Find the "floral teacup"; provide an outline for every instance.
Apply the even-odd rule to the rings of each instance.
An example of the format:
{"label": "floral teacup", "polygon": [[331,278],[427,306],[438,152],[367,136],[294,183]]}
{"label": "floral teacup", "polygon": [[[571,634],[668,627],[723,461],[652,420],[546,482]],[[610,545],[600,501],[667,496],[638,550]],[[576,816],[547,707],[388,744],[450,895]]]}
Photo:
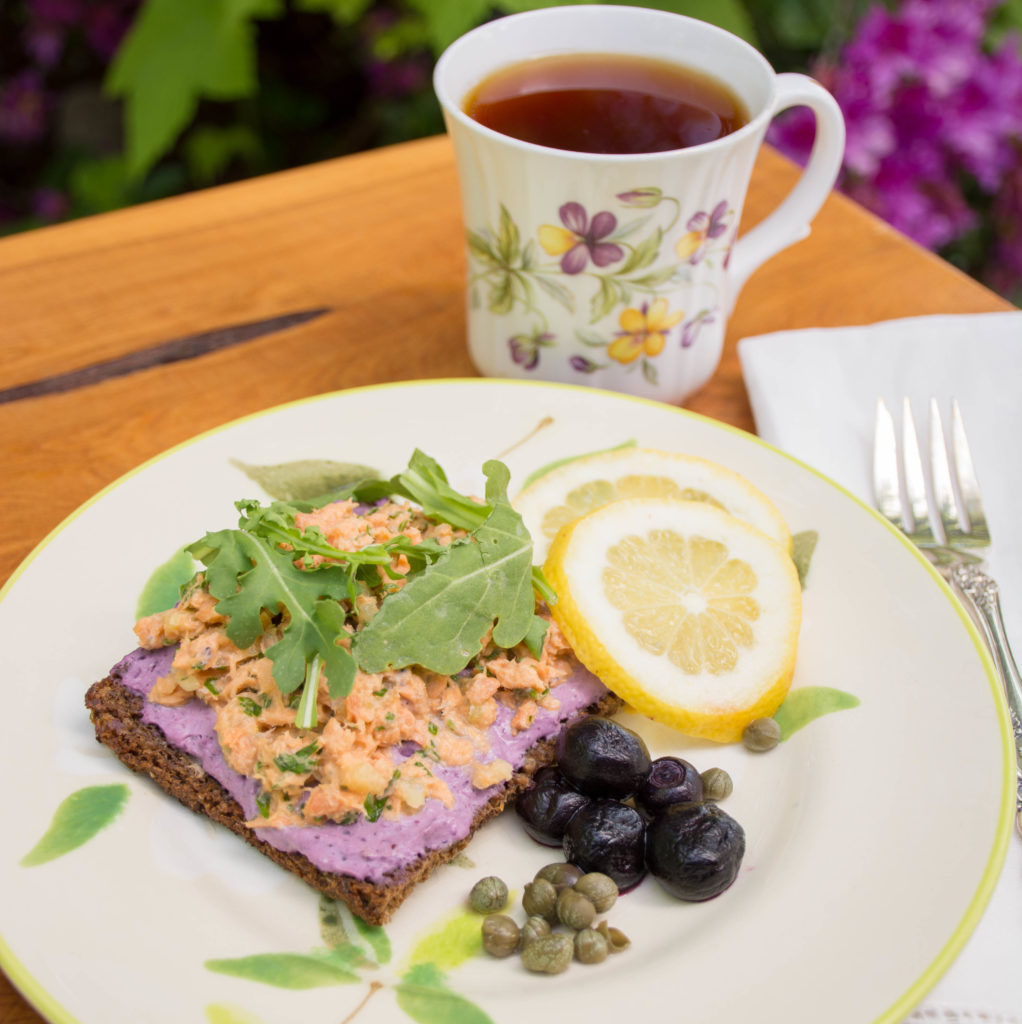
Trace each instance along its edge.
{"label": "floral teacup", "polygon": [[[727,317],[745,280],[764,261],[808,234],[809,224],[833,186],[843,154],[844,126],[838,105],[820,85],[803,75],[777,74],[756,50],[732,34],[694,19],[644,8],[570,5],[505,17],[477,28],[452,44],[438,62],[433,80],[457,157],[468,246],[468,330],[470,354],[479,371],[490,376],[532,377],[597,386],[680,403],[707,382],[719,362]],[[541,56],[572,53],[634,55],[679,64],[727,83],[746,107],[750,119],[739,129],[714,141],[667,152],[620,155],[581,153],[527,143],[486,128],[467,115],[462,104],[480,81],[501,68]],[[772,116],[796,104],[810,107],[817,119],[816,139],[810,161],[792,192],[771,215],[736,243],[737,230],[755,157]]]}

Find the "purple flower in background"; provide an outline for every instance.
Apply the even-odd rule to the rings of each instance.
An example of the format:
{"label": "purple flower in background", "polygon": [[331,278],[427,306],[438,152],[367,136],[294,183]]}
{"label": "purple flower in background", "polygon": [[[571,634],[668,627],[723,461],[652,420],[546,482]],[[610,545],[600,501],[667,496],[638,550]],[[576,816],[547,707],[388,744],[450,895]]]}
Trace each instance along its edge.
{"label": "purple flower in background", "polygon": [[558,211],[563,227],[545,224],[538,229],[538,237],[540,244],[549,255],[562,257],[560,265],[565,274],[578,274],[584,270],[590,259],[598,267],[605,267],[623,258],[623,249],[617,244],[602,241],[617,228],[616,216],[608,211],[597,212],[590,222],[584,207],[575,201],[562,204]]}
{"label": "purple flower in background", "polygon": [[[999,195],[1006,179],[1017,172],[1022,134],[1022,59],[1017,38],[1007,35],[992,53],[983,48],[989,15],[996,5],[992,0],[905,0],[892,11],[878,5],[867,11],[854,37],[835,60],[818,62],[811,71],[836,97],[846,120],[847,138],[840,188],[925,247],[939,249],[975,227],[979,219],[963,191],[963,179],[970,178],[989,196]],[[777,119],[769,140],[793,157],[805,162],[813,140],[812,115],[803,109]]]}
{"label": "purple flower in background", "polygon": [[32,212],[41,219],[48,222],[54,222],[60,220],[68,214],[70,205],[67,196],[55,188],[49,187],[41,187],[35,190],[32,199]]}
{"label": "purple flower in background", "polygon": [[42,77],[34,69],[26,69],[0,84],[0,140],[25,144],[36,142],[44,136],[47,126],[48,101],[43,89]]}

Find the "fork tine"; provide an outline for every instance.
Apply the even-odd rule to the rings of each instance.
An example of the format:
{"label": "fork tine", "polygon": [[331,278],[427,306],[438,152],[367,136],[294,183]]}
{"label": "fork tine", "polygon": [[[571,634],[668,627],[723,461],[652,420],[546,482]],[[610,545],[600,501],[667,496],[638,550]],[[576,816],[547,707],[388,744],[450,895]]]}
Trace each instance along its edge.
{"label": "fork tine", "polygon": [[931,397],[929,408],[929,426],[931,477],[933,493],[939,516],[948,545],[963,540],[966,536],[961,522],[951,479],[948,457],[941,421],[939,406],[936,399]]}
{"label": "fork tine", "polygon": [[910,401],[907,397],[903,401],[903,413],[902,432],[903,436],[902,451],[906,490],[906,498],[913,522],[912,538],[918,543],[934,543],[935,539],[929,517],[925,481]]}
{"label": "fork tine", "polygon": [[969,448],[963,420],[957,400],[952,401],[952,436],[953,456],[958,484],[969,526],[968,539],[973,544],[988,544],[991,539],[980,500],[980,492]]}
{"label": "fork tine", "polygon": [[905,530],[901,500],[897,456],[897,444],[893,419],[883,400],[878,398],[877,404],[874,437],[873,464],[873,479],[875,503],[880,513],[900,529]]}

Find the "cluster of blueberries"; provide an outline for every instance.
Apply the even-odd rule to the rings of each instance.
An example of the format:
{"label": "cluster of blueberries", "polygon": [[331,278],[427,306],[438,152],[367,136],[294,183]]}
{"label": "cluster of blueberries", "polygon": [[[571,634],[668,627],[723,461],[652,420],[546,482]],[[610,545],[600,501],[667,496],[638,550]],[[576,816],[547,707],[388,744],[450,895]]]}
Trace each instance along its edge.
{"label": "cluster of blueberries", "polygon": [[652,760],[642,737],[609,718],[593,717],[577,720],[562,731],[556,745],[557,765],[539,770],[532,786],[518,798],[515,807],[529,835],[543,845],[561,847],[566,861],[586,872],[602,872],[614,880],[622,893],[637,886],[648,872],[670,893],[683,900],[702,901],[720,894],[735,880],[745,851],[745,834],[739,823],[704,795],[703,777],[687,760],[669,756]]}

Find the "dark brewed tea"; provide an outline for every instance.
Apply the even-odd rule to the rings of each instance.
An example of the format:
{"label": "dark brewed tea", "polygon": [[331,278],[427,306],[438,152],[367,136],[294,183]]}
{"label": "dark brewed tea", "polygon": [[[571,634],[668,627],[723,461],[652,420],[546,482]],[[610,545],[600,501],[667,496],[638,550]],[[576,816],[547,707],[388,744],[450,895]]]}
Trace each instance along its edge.
{"label": "dark brewed tea", "polygon": [[470,93],[464,105],[465,112],[476,121],[496,131],[524,141],[556,149],[593,153],[624,154],[660,152],[685,148],[716,140],[743,126],[749,117],[736,95],[722,82],[683,66],[664,61],[614,54],[573,54],[535,59],[507,67],[487,77]]}

